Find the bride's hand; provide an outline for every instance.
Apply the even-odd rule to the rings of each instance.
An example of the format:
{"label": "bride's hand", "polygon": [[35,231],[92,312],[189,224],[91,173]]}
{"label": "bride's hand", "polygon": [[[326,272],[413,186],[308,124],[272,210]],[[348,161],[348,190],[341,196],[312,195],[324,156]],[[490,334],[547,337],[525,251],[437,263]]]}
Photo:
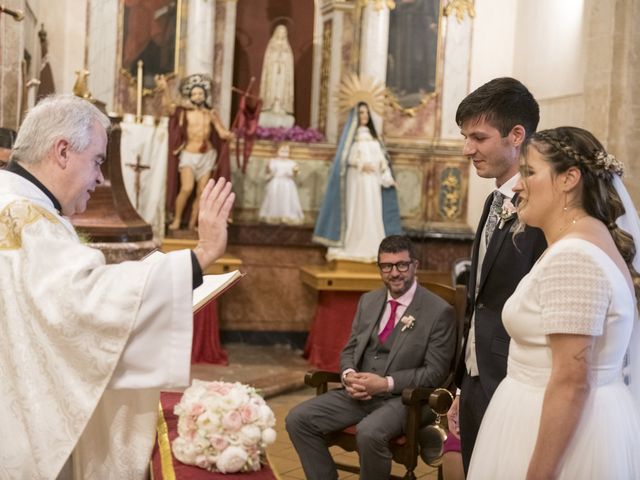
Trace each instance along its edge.
{"label": "bride's hand", "polygon": [[459,420],[459,396],[456,396],[450,408],[447,413],[448,427],[449,431],[458,438],[460,437]]}

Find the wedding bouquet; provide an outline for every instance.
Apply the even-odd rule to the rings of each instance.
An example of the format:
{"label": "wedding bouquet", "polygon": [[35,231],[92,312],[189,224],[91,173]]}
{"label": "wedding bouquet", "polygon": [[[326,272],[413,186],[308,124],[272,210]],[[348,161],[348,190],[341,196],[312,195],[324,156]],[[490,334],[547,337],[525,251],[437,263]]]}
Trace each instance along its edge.
{"label": "wedding bouquet", "polygon": [[176,458],[183,463],[222,473],[231,473],[243,471],[256,471],[261,469],[261,456],[264,452],[265,447],[275,441],[276,435],[274,428],[275,420],[273,412],[254,388],[237,382],[233,383],[216,381],[211,382],[194,380],[191,386],[186,389],[181,400],[174,408],[174,413],[178,418],[178,436],[172,443],[173,452]]}

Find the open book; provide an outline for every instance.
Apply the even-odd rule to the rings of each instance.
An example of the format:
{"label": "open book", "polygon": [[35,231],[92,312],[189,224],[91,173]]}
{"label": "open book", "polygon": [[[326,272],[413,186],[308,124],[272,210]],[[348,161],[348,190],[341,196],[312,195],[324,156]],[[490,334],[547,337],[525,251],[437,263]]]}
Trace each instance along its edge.
{"label": "open book", "polygon": [[[237,270],[228,273],[216,275],[203,275],[203,284],[193,290],[193,299],[192,304],[194,313],[199,310],[212,300],[217,297],[233,285],[245,275]],[[157,261],[165,255],[157,249],[143,258],[142,261],[152,263]]]}

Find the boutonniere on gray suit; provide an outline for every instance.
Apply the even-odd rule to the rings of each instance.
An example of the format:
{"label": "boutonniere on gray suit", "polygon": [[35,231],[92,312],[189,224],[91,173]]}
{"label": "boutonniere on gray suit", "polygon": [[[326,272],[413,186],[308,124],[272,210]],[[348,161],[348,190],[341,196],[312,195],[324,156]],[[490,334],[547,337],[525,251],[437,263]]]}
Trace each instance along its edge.
{"label": "boutonniere on gray suit", "polygon": [[411,315],[407,315],[409,316],[403,316],[400,320],[400,321],[403,325],[401,329],[402,332],[413,329],[413,328],[415,324],[415,318]]}

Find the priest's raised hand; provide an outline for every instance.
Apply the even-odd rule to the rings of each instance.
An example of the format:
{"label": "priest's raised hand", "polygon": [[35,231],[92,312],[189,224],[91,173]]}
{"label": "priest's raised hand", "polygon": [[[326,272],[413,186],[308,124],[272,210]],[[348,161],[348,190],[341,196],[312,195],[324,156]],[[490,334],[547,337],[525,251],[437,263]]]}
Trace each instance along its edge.
{"label": "priest's raised hand", "polygon": [[199,240],[197,245],[193,250],[203,271],[224,253],[227,241],[227,224],[235,196],[231,189],[231,183],[220,177],[216,182],[209,180],[200,198],[200,207],[198,215],[198,228]]}

